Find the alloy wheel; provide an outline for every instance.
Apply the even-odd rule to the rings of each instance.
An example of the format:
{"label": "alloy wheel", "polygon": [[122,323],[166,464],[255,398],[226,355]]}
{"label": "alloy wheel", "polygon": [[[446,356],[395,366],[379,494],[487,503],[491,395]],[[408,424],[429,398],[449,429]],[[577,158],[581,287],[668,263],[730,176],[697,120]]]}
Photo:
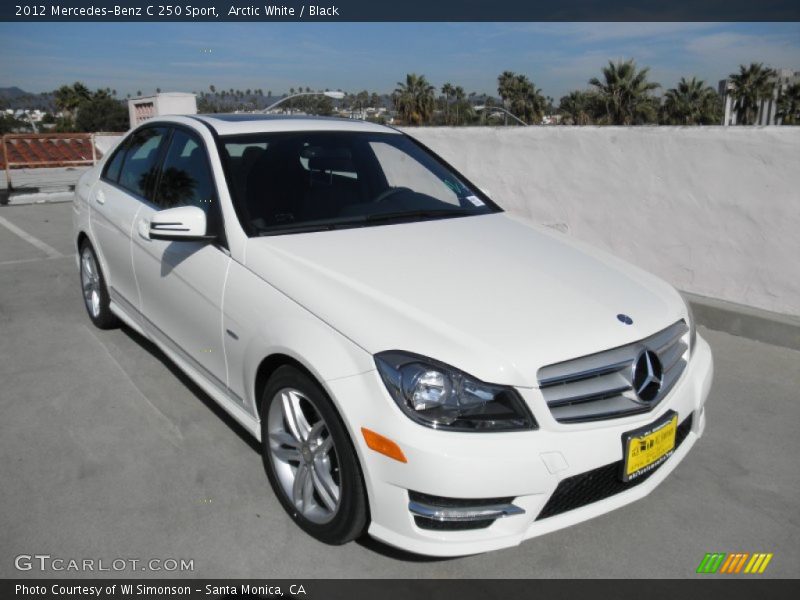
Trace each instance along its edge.
{"label": "alloy wheel", "polygon": [[335,444],[324,418],[310,398],[297,389],[283,388],[276,393],[270,405],[267,424],[270,458],[282,491],[300,514],[313,523],[322,524],[329,522],[337,515],[341,496],[341,479],[339,469],[339,461]]}

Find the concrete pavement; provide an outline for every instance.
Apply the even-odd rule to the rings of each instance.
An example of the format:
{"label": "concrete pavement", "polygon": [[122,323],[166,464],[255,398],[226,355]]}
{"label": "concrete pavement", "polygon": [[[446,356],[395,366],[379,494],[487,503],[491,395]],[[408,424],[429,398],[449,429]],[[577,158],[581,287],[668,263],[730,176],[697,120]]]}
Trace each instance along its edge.
{"label": "concrete pavement", "polygon": [[[328,577],[492,577],[691,577],[706,551],[775,553],[765,576],[797,577],[800,560],[800,435],[800,352],[702,329],[714,352],[717,374],[708,404],[708,430],[684,463],[647,499],[589,522],[527,542],[518,548],[452,560],[432,560],[406,555],[367,539],[341,547],[326,547],[306,535],[284,514],[267,483],[256,443],[149,343],[127,329],[104,332],[93,328],[83,308],[73,250],[69,204],[0,207],[0,217],[14,227],[0,226],[0,538],[0,577],[82,576],[73,572],[17,572],[13,558],[20,554],[46,554],[67,559],[192,559],[195,570],[173,576],[265,578]],[[127,570],[118,576],[162,576]],[[20,230],[42,244],[19,235]]]}

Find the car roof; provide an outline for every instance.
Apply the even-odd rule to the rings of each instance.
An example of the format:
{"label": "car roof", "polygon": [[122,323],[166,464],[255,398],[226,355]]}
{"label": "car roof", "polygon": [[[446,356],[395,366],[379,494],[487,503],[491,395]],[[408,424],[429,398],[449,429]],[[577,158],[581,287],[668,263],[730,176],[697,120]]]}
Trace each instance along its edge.
{"label": "car roof", "polygon": [[201,121],[209,126],[219,135],[232,135],[271,132],[304,131],[344,131],[400,134],[397,130],[381,125],[360,120],[328,117],[273,115],[246,113],[239,114],[209,114],[187,115],[187,117]]}

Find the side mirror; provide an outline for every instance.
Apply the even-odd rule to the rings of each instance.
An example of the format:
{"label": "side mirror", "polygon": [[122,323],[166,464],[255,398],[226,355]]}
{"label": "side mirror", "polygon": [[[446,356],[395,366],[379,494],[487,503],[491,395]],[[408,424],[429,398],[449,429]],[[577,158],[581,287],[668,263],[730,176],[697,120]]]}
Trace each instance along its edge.
{"label": "side mirror", "polygon": [[205,212],[197,206],[181,206],[156,212],[150,219],[149,237],[156,240],[177,241],[207,241],[216,238],[207,234],[207,222]]}

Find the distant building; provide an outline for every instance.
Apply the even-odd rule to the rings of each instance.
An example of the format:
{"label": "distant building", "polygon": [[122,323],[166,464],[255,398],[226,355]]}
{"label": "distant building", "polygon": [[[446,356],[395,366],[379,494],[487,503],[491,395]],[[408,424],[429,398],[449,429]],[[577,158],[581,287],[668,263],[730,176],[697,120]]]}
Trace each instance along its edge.
{"label": "distant building", "polygon": [[140,97],[128,100],[130,128],[137,126],[143,122],[156,116],[197,114],[197,106],[196,95],[190,93],[168,92],[145,97]]}
{"label": "distant building", "polygon": [[[760,101],[756,121],[756,125],[780,125],[780,119],[776,117],[778,99],[781,93],[791,85],[800,82],[800,71],[793,71],[789,69],[778,69],[774,78],[774,86],[771,98]],[[724,107],[724,113],[722,125],[737,125],[737,114],[734,105],[735,101],[731,94],[733,83],[729,78],[719,81],[718,92],[723,99]]]}

